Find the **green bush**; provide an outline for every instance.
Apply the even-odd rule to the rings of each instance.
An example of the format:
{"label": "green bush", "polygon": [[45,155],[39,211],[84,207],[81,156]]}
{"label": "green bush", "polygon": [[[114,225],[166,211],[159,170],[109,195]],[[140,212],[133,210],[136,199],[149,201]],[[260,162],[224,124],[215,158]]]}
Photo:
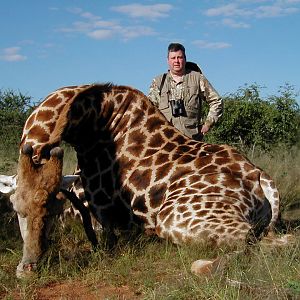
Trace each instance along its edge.
{"label": "green bush", "polygon": [[18,145],[19,145],[23,127],[26,120],[32,110],[31,102],[31,97],[15,92],[11,90],[0,90],[0,138],[1,141],[0,146],[0,153],[2,158],[0,166],[0,171],[10,169],[10,165],[17,160],[18,152]]}
{"label": "green bush", "polygon": [[279,91],[279,96],[271,96],[266,99],[262,99],[260,95],[260,87],[255,84],[240,89],[235,93],[228,96],[224,97],[224,113],[221,119],[207,137],[207,141],[217,143],[224,143],[228,144],[249,147],[257,147],[268,150],[271,147],[277,144],[285,144],[288,146],[295,145],[299,139],[300,135],[300,113],[299,106],[296,99],[297,95],[291,85],[287,84],[281,87]]}
{"label": "green bush", "polygon": [[20,138],[23,126],[29,114],[32,110],[30,103],[31,98],[20,93],[18,94],[11,90],[4,91],[0,91],[0,121],[2,125],[0,128],[0,133],[1,137],[5,137],[5,141],[9,142],[13,142]]}

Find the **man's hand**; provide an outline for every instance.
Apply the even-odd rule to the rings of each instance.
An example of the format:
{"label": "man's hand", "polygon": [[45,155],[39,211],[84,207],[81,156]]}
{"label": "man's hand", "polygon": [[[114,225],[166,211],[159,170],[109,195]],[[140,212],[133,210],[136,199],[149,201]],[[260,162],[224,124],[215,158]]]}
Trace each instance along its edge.
{"label": "man's hand", "polygon": [[209,131],[210,127],[211,126],[209,126],[205,124],[204,124],[201,129],[201,133],[204,135]]}

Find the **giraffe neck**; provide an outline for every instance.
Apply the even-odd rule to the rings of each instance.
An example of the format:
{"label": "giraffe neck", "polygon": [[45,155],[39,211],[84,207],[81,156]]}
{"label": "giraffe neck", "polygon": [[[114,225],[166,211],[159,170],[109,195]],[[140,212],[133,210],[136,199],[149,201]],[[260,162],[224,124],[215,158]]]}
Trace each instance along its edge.
{"label": "giraffe neck", "polygon": [[90,87],[87,85],[83,85],[81,86],[71,86],[62,88],[48,95],[45,99],[30,115],[25,123],[21,139],[20,148],[25,144],[29,144],[32,145],[34,151],[33,156],[36,162],[40,162],[44,158],[48,159],[50,150],[61,142],[63,129],[67,121],[67,114],[72,101],[83,91]]}
{"label": "giraffe neck", "polygon": [[[123,145],[126,145],[126,151],[132,152],[135,157],[138,152],[140,156],[150,155],[155,149],[159,149],[163,141],[169,140],[173,142],[180,143],[180,138],[184,143],[187,139],[179,134],[177,130],[169,125],[165,118],[161,115],[153,105],[149,104],[148,99],[139,91],[122,86],[104,87],[97,86],[80,94],[73,102],[68,115],[68,124],[63,133],[63,139],[75,147],[81,153],[93,151],[100,143],[102,148],[112,143],[114,144],[115,152],[121,152],[125,150]],[[148,151],[150,147],[152,151]]]}
{"label": "giraffe neck", "polygon": [[[163,191],[167,188],[165,183],[169,178],[172,165],[169,161],[181,156],[184,152],[190,150],[195,152],[196,145],[205,145],[203,143],[190,140],[182,135],[174,128],[167,121],[142,93],[127,87],[117,86],[108,91],[92,90],[84,92],[73,102],[69,115],[70,121],[64,133],[64,140],[73,145],[77,152],[79,166],[82,172],[81,174],[87,200],[92,203],[90,208],[95,210],[95,215],[102,215],[96,210],[130,211],[119,216],[120,225],[134,223],[132,208],[141,205],[139,199],[146,197],[149,203],[148,208],[144,207],[143,217],[148,218],[150,214],[152,218],[146,221],[153,226],[154,216],[163,201]],[[106,223],[104,218],[100,217],[100,223]],[[150,206],[154,213],[148,213]]]}

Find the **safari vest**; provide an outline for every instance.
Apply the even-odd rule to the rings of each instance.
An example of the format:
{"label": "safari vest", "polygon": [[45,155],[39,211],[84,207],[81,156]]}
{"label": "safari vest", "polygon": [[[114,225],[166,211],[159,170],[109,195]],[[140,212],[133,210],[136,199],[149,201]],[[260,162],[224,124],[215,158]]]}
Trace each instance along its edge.
{"label": "safari vest", "polygon": [[[156,77],[155,80],[159,88],[161,85],[160,95],[160,99],[158,103],[158,107],[167,119],[176,127],[185,134],[190,137],[195,137],[199,133],[198,129],[202,121],[201,118],[201,112],[202,102],[204,99],[204,94],[201,90],[200,83],[202,79],[203,75],[198,72],[188,70],[184,76],[183,81],[183,87],[181,96],[172,94],[171,85],[172,76],[168,72],[162,87],[161,84],[163,78],[163,74]],[[170,100],[179,100],[178,97],[182,98],[184,104],[185,114],[186,115],[182,116],[174,117],[172,114],[172,110],[170,104]],[[170,99],[174,97],[178,99]]]}

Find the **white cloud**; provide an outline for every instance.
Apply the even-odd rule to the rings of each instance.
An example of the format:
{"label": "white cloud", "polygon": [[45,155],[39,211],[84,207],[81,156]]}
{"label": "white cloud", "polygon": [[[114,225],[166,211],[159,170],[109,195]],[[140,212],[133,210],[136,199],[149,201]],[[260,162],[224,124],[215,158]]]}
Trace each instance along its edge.
{"label": "white cloud", "polygon": [[11,48],[6,48],[2,50],[2,54],[0,56],[0,60],[5,61],[12,62],[19,61],[23,61],[27,59],[27,57],[18,53],[22,49],[19,47],[9,47]]}
{"label": "white cloud", "polygon": [[169,4],[162,4],[144,5],[136,3],[132,4],[119,6],[115,6],[111,8],[114,11],[125,14],[133,18],[140,18],[155,19],[160,18],[167,17],[170,15],[168,14],[173,8],[173,6]]}
{"label": "white cloud", "polygon": [[73,13],[80,16],[81,20],[74,22],[68,27],[61,28],[57,31],[68,33],[76,33],[83,34],[93,39],[100,40],[109,39],[118,36],[122,38],[120,39],[127,40],[137,38],[141,36],[146,36],[155,35],[156,33],[151,27],[143,26],[126,26],[122,25],[115,21],[105,20],[100,17],[88,12],[85,12],[78,8],[71,10],[72,14]]}
{"label": "white cloud", "polygon": [[279,3],[286,4],[295,4],[300,3],[300,0],[278,0]]}
{"label": "white cloud", "polygon": [[296,13],[300,10],[299,9],[294,7],[283,7],[279,5],[273,5],[271,6],[261,6],[257,8],[255,12],[255,16],[258,18],[264,18],[275,17],[284,16]]}
{"label": "white cloud", "polygon": [[156,35],[156,33],[152,28],[144,26],[132,26],[123,28],[122,29],[120,32],[124,40],[128,40],[134,38],[136,38],[142,36],[149,36]]}
{"label": "white cloud", "polygon": [[81,16],[87,19],[94,20],[100,19],[98,18],[100,17],[93,15],[95,14],[93,14],[89,12],[83,12],[82,11]]}
{"label": "white cloud", "polygon": [[252,13],[244,9],[239,8],[237,4],[232,3],[232,4],[225,5],[213,8],[207,9],[204,13],[205,15],[209,17],[222,16],[247,16]]}
{"label": "white cloud", "polygon": [[99,27],[112,27],[117,25],[117,23],[116,22],[110,21],[99,20],[94,22],[94,26]]}
{"label": "white cloud", "polygon": [[58,7],[49,7],[49,10],[56,11],[60,10],[59,9]]}
{"label": "white cloud", "polygon": [[231,47],[231,44],[224,42],[210,42],[203,40],[196,40],[191,43],[193,44],[200,48],[205,49],[222,49]]}
{"label": "white cloud", "polygon": [[[245,17],[264,18],[285,16],[299,12],[299,8],[292,6],[293,4],[300,3],[300,0],[288,0],[266,1],[267,0],[242,1],[240,0],[230,4],[212,8],[205,10],[204,14],[209,17],[216,17],[220,16],[229,17]],[[269,5],[262,5],[263,2],[268,3],[273,2]]]}
{"label": "white cloud", "polygon": [[250,25],[244,22],[238,22],[233,19],[229,18],[225,18],[222,20],[222,24],[229,27],[234,28],[250,28]]}
{"label": "white cloud", "polygon": [[230,4],[217,6],[217,7],[210,8],[204,11],[204,15],[215,21],[207,23],[217,26],[219,25],[238,29],[243,29],[250,28],[250,24],[256,19],[271,18],[282,17],[298,13],[300,10],[298,3],[300,3],[300,0],[234,0]]}
{"label": "white cloud", "polygon": [[91,37],[92,38],[98,40],[103,39],[107,39],[113,36],[113,31],[108,29],[98,29],[100,30],[96,30],[88,32],[87,31],[87,36]]}

